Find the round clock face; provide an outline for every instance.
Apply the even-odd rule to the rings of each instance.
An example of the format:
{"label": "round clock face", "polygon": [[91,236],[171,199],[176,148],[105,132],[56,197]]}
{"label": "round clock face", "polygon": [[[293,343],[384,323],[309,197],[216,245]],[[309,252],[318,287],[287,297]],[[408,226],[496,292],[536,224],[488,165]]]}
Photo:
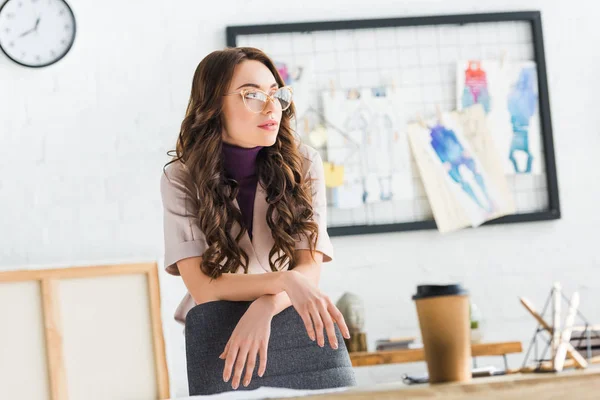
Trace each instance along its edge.
{"label": "round clock face", "polygon": [[7,56],[18,64],[30,67],[43,67],[54,63],[64,57],[71,47],[75,37],[76,28],[74,15],[66,2],[62,0],[7,0],[0,9],[0,47]]}

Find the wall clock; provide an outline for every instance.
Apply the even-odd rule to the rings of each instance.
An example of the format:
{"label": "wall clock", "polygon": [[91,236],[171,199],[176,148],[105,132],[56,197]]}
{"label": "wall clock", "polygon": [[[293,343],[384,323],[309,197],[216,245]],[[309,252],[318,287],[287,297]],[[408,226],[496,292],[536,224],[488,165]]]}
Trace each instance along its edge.
{"label": "wall clock", "polygon": [[63,0],[7,0],[0,9],[0,49],[13,61],[23,66],[37,68],[54,64],[65,56],[73,45],[76,32],[76,24],[74,15],[68,4]]}

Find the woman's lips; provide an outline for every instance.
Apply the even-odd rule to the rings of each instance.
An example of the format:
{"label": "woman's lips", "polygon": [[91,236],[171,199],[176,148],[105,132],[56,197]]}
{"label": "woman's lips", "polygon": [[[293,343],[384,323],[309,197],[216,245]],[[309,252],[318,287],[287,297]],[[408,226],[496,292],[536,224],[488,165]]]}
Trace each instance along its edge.
{"label": "woman's lips", "polygon": [[271,131],[278,129],[278,124],[276,121],[272,120],[270,120],[265,123],[258,126],[259,128]]}

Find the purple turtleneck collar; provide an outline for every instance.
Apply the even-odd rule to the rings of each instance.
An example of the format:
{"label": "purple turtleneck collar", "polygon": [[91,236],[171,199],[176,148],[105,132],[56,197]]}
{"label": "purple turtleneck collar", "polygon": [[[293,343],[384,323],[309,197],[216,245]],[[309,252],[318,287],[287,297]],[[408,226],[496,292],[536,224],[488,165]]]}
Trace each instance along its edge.
{"label": "purple turtleneck collar", "polygon": [[239,185],[239,190],[237,199],[243,219],[249,234],[250,239],[252,239],[252,223],[253,217],[254,201],[258,179],[256,172],[256,161],[258,154],[263,147],[259,146],[251,148],[244,148],[224,142],[222,142],[223,160],[223,164],[226,176],[237,181]]}
{"label": "purple turtleneck collar", "polygon": [[256,159],[260,150],[264,147],[258,146],[251,148],[245,148],[224,142],[222,142],[223,158],[223,163],[225,171],[228,177],[235,179],[239,184],[242,179],[247,179],[255,175],[256,171]]}

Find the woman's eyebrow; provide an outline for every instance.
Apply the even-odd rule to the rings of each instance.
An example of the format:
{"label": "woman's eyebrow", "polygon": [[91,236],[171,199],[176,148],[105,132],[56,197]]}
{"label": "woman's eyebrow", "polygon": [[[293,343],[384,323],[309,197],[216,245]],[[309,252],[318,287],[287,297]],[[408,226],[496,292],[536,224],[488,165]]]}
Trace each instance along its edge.
{"label": "woman's eyebrow", "polygon": [[[259,89],[260,89],[260,86],[256,84],[252,83],[246,83],[240,86],[236,89],[234,90],[237,90],[243,87],[248,86],[253,87]],[[274,88],[279,86],[278,85],[277,83],[273,83],[270,88]]]}

